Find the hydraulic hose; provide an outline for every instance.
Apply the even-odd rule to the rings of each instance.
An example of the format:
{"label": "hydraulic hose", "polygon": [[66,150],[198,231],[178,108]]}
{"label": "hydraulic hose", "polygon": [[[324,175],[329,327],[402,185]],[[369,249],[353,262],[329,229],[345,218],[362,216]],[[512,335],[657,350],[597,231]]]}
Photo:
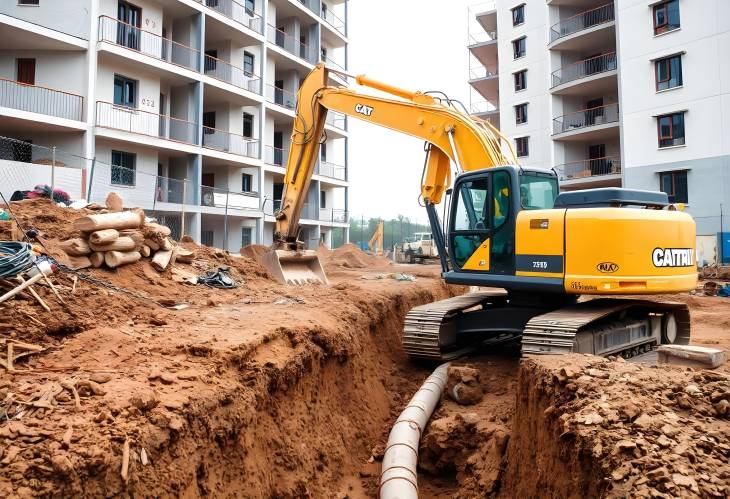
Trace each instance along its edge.
{"label": "hydraulic hose", "polygon": [[8,241],[0,241],[0,278],[7,278],[14,277],[30,269],[33,265],[32,245],[24,242]]}
{"label": "hydraulic hose", "polygon": [[397,419],[390,432],[382,464],[379,494],[380,499],[418,499],[417,474],[417,467],[419,443],[425,427],[436,406],[439,402],[447,381],[448,362],[439,366],[423,384]]}

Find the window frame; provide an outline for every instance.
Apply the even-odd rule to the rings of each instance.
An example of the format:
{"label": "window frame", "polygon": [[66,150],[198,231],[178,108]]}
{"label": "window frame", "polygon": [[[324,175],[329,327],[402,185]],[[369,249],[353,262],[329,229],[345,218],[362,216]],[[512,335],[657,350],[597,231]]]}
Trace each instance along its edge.
{"label": "window frame", "polygon": [[[677,9],[679,9],[679,0],[668,0],[652,5],[652,15],[654,36],[656,36],[671,32],[681,28],[681,17],[678,21],[678,25],[673,28],[669,28],[669,5],[673,2],[677,2]],[[661,25],[657,23],[657,13],[663,11],[664,17],[664,21]]]}
{"label": "window frame", "polygon": [[326,191],[324,190],[320,190],[320,209],[327,209],[327,198]]}
{"label": "window frame", "polygon": [[[527,89],[527,69],[523,69],[513,73],[514,81],[514,91],[517,92],[522,91]],[[518,79],[520,79],[522,84],[521,88],[518,88]]]}
{"label": "window frame", "polygon": [[[242,117],[242,136],[249,139],[254,139],[254,114],[250,113],[244,111]],[[246,128],[250,123],[250,134],[246,134]]]}
{"label": "window frame", "polygon": [[[689,204],[688,171],[689,170],[674,170],[670,171],[659,172],[659,188],[660,192],[664,192],[671,198],[670,202],[675,203],[680,203]],[[683,193],[682,199],[677,199],[677,175],[684,175],[684,182],[685,190]],[[663,190],[664,180],[668,175],[671,179],[671,193],[667,192]]]}
{"label": "window frame", "polygon": [[[17,2],[17,6],[26,7],[39,7],[40,5],[40,0],[18,0]],[[33,3],[26,3],[28,2],[35,2]]]}
{"label": "window frame", "polygon": [[[248,173],[242,173],[241,193],[242,192],[253,192],[252,185],[253,187],[253,175]],[[246,184],[248,181],[248,191],[246,188]]]}
{"label": "window frame", "polygon": [[[513,54],[513,59],[516,60],[526,56],[526,51],[527,49],[526,44],[526,40],[527,36],[525,35],[512,40]],[[518,55],[517,49],[519,42],[522,42],[523,48],[521,55]]]}
{"label": "window frame", "polygon": [[[255,76],[255,54],[248,51],[244,51],[243,58],[243,67],[244,75],[250,77]],[[250,64],[251,70],[249,73],[246,68],[247,66],[247,60],[250,56]]]}
{"label": "window frame", "polygon": [[[515,137],[515,153],[517,157],[529,157],[529,136],[524,136],[520,137]],[[524,148],[521,148],[519,144],[523,144]],[[521,150],[522,149],[523,154],[520,154]]]}
{"label": "window frame", "polygon": [[[245,11],[248,15],[253,17],[255,13],[256,4],[255,0],[244,0],[244,9]],[[249,5],[250,3],[251,7],[249,9]]]}
{"label": "window frame", "polygon": [[[254,242],[254,234],[253,227],[249,227],[245,226],[240,228],[242,229],[242,233],[241,231],[242,239],[241,246],[243,247],[247,245],[255,243]],[[244,234],[247,233],[248,235],[249,242],[248,243],[244,245],[245,239]]]}
{"label": "window frame", "polygon": [[[114,84],[115,88],[118,80],[122,82],[123,103],[114,102],[114,106],[123,107],[131,109],[138,109],[138,91],[139,85],[139,81],[116,73],[114,75]],[[127,92],[127,84],[129,83],[133,84],[134,90],[133,102],[130,104],[126,102]],[[114,98],[116,97],[116,93],[114,91]]]}
{"label": "window frame", "polygon": [[[682,146],[686,145],[686,128],[684,119],[685,111],[674,112],[656,116],[657,124],[657,129],[658,145],[659,149],[663,149]],[[681,138],[683,142],[680,144],[673,143],[680,138],[676,137],[674,132],[675,126],[674,120],[675,116],[681,116],[681,126],[683,134]],[[662,119],[669,119],[669,135],[663,135],[662,128]],[[671,144],[662,145],[662,141],[672,141]]]}
{"label": "window frame", "polygon": [[[682,55],[682,53],[679,53],[659,58],[654,60],[655,72],[655,88],[657,92],[664,91],[683,86]],[[678,83],[673,86],[669,85],[673,77],[672,72],[672,62],[675,58],[679,60],[679,68]],[[666,69],[667,79],[660,79],[660,64],[666,64]],[[659,88],[662,83],[667,83],[667,88]]]}
{"label": "window frame", "polygon": [[[111,176],[110,183],[111,185],[128,187],[136,187],[136,164],[137,154],[118,150],[111,150],[111,168],[110,172]],[[131,171],[131,183],[127,183],[119,181],[114,181],[114,169],[120,169],[123,171]],[[130,168],[124,165],[124,161],[120,158],[131,158],[132,167]],[[119,155],[120,159],[116,165],[114,159],[115,155]]]}
{"label": "window frame", "polygon": [[518,104],[514,105],[515,113],[515,121],[516,125],[525,124],[528,122],[528,112],[527,110],[528,106],[528,102]]}
{"label": "window frame", "polygon": [[[525,22],[525,5],[524,3],[514,7],[510,9],[512,17],[512,26],[515,27],[523,25]],[[521,19],[518,23],[516,20],[516,15],[519,11],[521,14]]]}

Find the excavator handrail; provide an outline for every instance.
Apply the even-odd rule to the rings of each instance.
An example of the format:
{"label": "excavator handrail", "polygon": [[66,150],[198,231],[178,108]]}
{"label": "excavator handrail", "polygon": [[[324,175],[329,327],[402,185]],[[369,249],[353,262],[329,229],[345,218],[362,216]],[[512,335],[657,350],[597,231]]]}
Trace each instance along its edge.
{"label": "excavator handrail", "polygon": [[488,122],[472,117],[444,104],[432,95],[402,89],[361,75],[355,77],[357,83],[400,98],[395,99],[359,93],[347,88],[328,85],[328,73],[332,71],[320,62],[306,77],[299,89],[291,145],[288,155],[281,208],[276,214],[275,245],[296,250],[300,213],[306,198],[317,158],[328,110],[334,111],[419,138],[431,144],[422,181],[421,195],[425,203],[438,204],[451,182],[451,160],[455,163],[458,171],[468,171],[518,163],[510,141]]}

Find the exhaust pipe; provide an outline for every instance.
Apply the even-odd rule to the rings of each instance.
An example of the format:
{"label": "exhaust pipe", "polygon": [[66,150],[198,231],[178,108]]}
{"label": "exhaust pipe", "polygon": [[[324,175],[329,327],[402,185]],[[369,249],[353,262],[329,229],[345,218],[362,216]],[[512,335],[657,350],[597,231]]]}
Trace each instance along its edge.
{"label": "exhaust pipe", "polygon": [[441,397],[447,381],[447,373],[449,362],[438,366],[412,398],[391,429],[383,459],[380,481],[379,494],[380,499],[418,499],[417,474],[418,449],[421,436],[426,425]]}

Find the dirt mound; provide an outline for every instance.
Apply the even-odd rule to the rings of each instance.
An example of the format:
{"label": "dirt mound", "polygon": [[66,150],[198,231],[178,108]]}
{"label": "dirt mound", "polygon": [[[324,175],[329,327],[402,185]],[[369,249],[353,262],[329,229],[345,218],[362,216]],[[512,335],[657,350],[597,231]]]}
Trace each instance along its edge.
{"label": "dirt mound", "polygon": [[321,259],[324,259],[325,267],[339,267],[351,269],[380,268],[385,268],[391,264],[386,258],[379,256],[369,255],[354,245],[349,243],[328,252],[330,253],[323,252],[319,253]]}
{"label": "dirt mound", "polygon": [[[46,285],[36,285],[35,289],[51,310],[46,312],[28,294],[22,293],[18,298],[0,304],[0,334],[6,334],[17,340],[48,346],[58,344],[64,336],[103,324],[110,326],[123,323],[150,323],[166,321],[171,313],[159,303],[205,304],[209,301],[224,303],[246,298],[254,299],[272,284],[265,269],[253,259],[232,256],[225,251],[189,243],[180,244],[195,253],[195,261],[189,265],[180,263],[169,267],[161,273],[153,269],[148,259],[114,269],[91,268],[72,273],[60,271],[50,276],[67,305],[62,305]],[[46,199],[37,199],[11,204],[12,211],[26,230],[36,229],[49,255],[61,263],[66,263],[65,253],[59,249],[59,242],[81,234],[71,224],[78,218],[94,212],[86,209],[77,210],[58,206]],[[180,271],[185,274],[198,275],[220,267],[228,267],[232,276],[241,284],[235,290],[220,290],[201,285],[186,284],[175,275]],[[0,239],[8,239],[10,234],[2,231]]]}
{"label": "dirt mound", "polygon": [[261,262],[261,258],[264,254],[268,252],[270,248],[268,246],[256,244],[250,244],[240,249],[240,254],[245,257],[249,258],[258,262]]}

